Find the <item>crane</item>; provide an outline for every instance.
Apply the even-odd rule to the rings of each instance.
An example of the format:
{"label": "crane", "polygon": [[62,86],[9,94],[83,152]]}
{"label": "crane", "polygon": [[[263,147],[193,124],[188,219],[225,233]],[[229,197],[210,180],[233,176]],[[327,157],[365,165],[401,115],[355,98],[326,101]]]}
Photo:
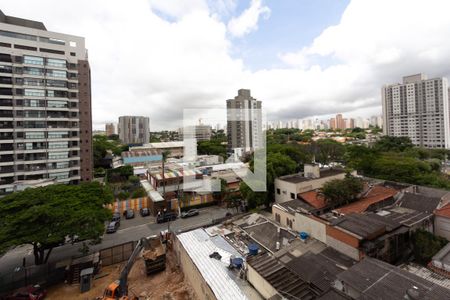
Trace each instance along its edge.
{"label": "crane", "polygon": [[134,263],[136,258],[144,247],[148,244],[148,242],[151,237],[141,238],[136,245],[124,268],[122,270],[120,274],[119,279],[113,282],[105,289],[103,297],[99,298],[102,300],[132,300],[128,296],[128,275]]}

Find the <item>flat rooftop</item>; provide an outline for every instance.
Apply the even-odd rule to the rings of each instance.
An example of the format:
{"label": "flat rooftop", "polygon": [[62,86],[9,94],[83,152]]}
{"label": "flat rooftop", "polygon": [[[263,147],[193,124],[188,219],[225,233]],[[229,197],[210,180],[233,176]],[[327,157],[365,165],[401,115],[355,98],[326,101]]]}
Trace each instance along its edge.
{"label": "flat rooftop", "polygon": [[285,202],[279,203],[274,204],[274,206],[278,206],[282,208],[292,215],[294,215],[297,210],[303,210],[310,211],[315,209],[315,208],[308,204],[300,200],[296,199],[288,201]]}
{"label": "flat rooftop", "polygon": [[[309,181],[314,180],[319,178],[308,178],[303,176],[305,175],[301,174],[294,174],[292,175],[287,175],[279,177],[278,179],[281,180],[292,183],[297,183]],[[321,169],[320,172],[320,178],[323,178],[345,173],[345,170],[335,168],[332,168],[328,169]]]}

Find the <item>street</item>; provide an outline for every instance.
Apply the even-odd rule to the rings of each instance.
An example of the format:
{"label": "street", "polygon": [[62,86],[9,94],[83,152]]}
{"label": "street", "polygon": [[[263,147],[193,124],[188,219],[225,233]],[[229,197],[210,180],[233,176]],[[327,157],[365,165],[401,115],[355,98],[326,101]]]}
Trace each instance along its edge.
{"label": "street", "polygon": [[[137,211],[135,218],[127,220],[122,216],[121,225],[116,233],[103,235],[102,243],[90,247],[91,252],[110,247],[134,240],[135,241],[143,237],[158,234],[162,230],[168,229],[170,225],[170,230],[176,232],[186,230],[197,227],[211,224],[213,220],[223,218],[229,210],[215,206],[206,208],[200,209],[200,215],[184,219],[179,218],[169,223],[163,223],[159,224],[155,223],[155,217],[146,217],[142,218]],[[31,245],[22,245],[8,252],[0,258],[0,276],[12,272],[16,268],[22,266],[24,257],[26,260],[26,265],[30,266],[34,264],[34,258]],[[79,248],[82,246],[82,243],[68,244],[53,249],[48,261],[49,263],[56,262],[76,256],[80,256]]]}

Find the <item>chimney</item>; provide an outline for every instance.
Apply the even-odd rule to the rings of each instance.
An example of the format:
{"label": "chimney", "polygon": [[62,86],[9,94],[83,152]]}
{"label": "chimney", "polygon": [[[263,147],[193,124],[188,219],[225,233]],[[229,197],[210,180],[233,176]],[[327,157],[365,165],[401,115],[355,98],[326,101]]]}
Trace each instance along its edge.
{"label": "chimney", "polygon": [[307,178],[313,179],[318,178],[320,178],[320,169],[318,164],[305,164],[304,167],[304,177]]}

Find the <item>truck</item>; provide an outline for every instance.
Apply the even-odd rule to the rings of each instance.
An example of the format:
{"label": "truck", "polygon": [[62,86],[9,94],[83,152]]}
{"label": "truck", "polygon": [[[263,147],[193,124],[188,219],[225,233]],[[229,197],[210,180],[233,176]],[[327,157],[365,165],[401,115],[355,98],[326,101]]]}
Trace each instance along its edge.
{"label": "truck", "polygon": [[145,249],[142,256],[145,262],[146,274],[149,275],[165,270],[166,264],[166,249],[164,244],[160,237],[155,235],[148,238]]}

